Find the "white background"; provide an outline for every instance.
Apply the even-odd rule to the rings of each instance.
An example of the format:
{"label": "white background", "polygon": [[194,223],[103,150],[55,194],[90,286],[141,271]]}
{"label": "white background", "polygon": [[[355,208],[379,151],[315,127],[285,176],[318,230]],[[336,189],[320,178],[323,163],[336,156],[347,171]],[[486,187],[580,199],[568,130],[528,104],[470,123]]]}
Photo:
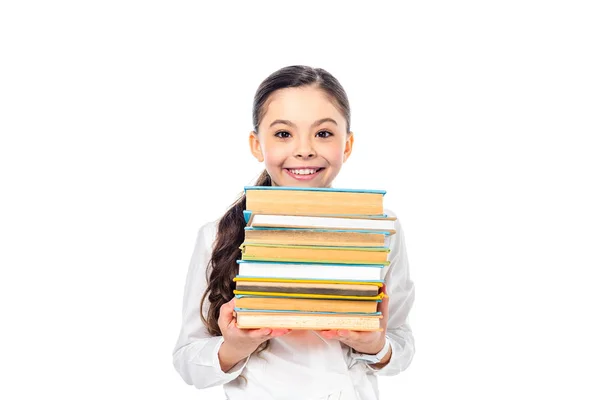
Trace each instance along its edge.
{"label": "white background", "polygon": [[251,157],[247,144],[254,91],[267,75],[285,65],[304,64],[327,69],[341,81],[351,99],[355,150],[334,186],[387,189],[386,206],[397,212],[404,228],[417,299],[410,318],[416,340],[416,355],[410,369],[395,377],[380,379],[382,399],[459,398],[463,399],[598,398],[599,320],[598,313],[599,225],[600,44],[599,13],[592,1],[418,1],[410,5],[373,2],[245,2],[206,6],[198,2],[137,1],[53,2],[5,1],[0,7],[0,202],[0,302],[2,321],[0,348],[1,399],[70,398],[223,399],[221,387],[200,391],[185,384],[172,367],[171,354],[178,334],[184,282],[198,227],[222,214],[247,184],[252,184],[263,167]]}

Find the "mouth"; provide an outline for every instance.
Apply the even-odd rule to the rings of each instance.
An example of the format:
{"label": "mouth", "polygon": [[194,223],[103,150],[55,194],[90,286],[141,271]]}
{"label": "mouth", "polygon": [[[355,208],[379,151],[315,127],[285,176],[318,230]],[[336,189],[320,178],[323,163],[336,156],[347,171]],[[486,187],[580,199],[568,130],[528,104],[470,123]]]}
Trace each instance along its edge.
{"label": "mouth", "polygon": [[316,177],[319,173],[325,169],[320,167],[306,167],[304,168],[284,168],[287,174],[297,180],[310,180]]}

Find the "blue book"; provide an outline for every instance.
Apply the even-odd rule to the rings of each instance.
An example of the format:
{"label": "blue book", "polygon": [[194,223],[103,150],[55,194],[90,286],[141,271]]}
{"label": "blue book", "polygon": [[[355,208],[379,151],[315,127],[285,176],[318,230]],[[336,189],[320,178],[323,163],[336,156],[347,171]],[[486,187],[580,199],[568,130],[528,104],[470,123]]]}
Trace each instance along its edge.
{"label": "blue book", "polygon": [[333,233],[331,232],[340,233],[354,233],[377,234],[381,234],[387,236],[391,233],[385,231],[356,230],[349,229],[347,230],[337,229],[325,229],[303,228],[286,228],[264,227],[248,227],[248,226],[243,229],[246,231],[278,231],[301,232],[314,232]]}
{"label": "blue book", "polygon": [[380,312],[369,313],[349,312],[344,312],[344,313],[328,311],[309,311],[287,310],[277,310],[255,309],[251,309],[241,308],[235,307],[234,310],[238,312],[249,312],[272,313],[281,313],[304,314],[321,314],[328,315],[335,314],[340,315],[340,314],[344,315],[379,316],[383,314]]}
{"label": "blue book", "polygon": [[245,186],[244,189],[245,193],[250,190],[273,190],[280,191],[278,190],[291,191],[305,191],[328,192],[337,192],[360,193],[371,193],[385,195],[387,191],[376,189],[363,189],[341,188],[332,188],[310,187],[303,187],[281,186]]}

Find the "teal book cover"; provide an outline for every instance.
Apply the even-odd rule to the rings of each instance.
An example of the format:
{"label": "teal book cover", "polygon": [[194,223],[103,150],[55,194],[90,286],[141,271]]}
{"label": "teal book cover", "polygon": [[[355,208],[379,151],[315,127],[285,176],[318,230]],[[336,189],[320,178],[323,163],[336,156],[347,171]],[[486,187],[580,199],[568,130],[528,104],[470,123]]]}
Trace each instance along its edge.
{"label": "teal book cover", "polygon": [[[235,297],[238,298],[269,298],[269,299],[273,298],[294,299],[298,299],[298,297],[296,296],[286,296],[280,295],[272,296],[258,295],[240,294],[236,294]],[[315,299],[316,300],[321,299],[325,300],[329,300],[329,298],[321,295],[316,294],[310,297],[311,300]],[[361,299],[357,299],[359,300],[354,300],[352,301],[357,301],[374,302],[379,303],[383,301],[381,299],[373,300],[369,299],[367,300]]]}
{"label": "teal book cover", "polygon": [[372,193],[385,195],[387,191],[378,189],[363,189],[341,188],[300,187],[286,186],[244,186],[244,192],[247,192],[249,190],[283,190],[306,191],[333,192],[340,192],[363,193]]}
{"label": "teal book cover", "polygon": [[342,314],[346,315],[346,314],[358,316],[379,316],[383,314],[380,312],[371,313],[351,312],[335,312],[313,311],[308,311],[286,310],[270,310],[252,309],[248,309],[235,307],[234,310],[237,312],[252,312],[257,313],[255,312],[268,313],[279,313],[310,314],[332,315],[333,314],[338,315]]}
{"label": "teal book cover", "polygon": [[244,229],[248,231],[300,231],[323,232],[340,232],[344,233],[348,232],[355,233],[380,234],[386,235],[390,235],[390,233],[386,231],[378,231],[364,230],[348,229],[344,230],[340,229],[312,228],[294,228],[262,227],[245,227]]}

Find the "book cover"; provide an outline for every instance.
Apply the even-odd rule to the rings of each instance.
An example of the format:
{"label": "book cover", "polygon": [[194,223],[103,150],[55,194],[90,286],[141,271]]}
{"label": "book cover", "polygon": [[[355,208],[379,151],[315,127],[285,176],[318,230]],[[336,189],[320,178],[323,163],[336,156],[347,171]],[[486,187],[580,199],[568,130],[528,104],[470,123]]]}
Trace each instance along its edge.
{"label": "book cover", "polygon": [[342,188],[333,188],[311,187],[304,187],[282,186],[244,186],[244,191],[246,194],[248,190],[271,190],[276,191],[280,190],[289,191],[303,191],[326,192],[333,192],[356,193],[369,193],[380,194],[385,195],[387,191],[379,189],[364,189]]}
{"label": "book cover", "polygon": [[[254,281],[267,282],[294,283],[298,284],[302,283],[315,284],[325,284],[342,285],[346,284],[357,285],[374,285],[382,288],[384,280],[344,280],[319,279],[313,278],[289,278],[267,277],[244,277],[238,275],[233,280],[234,282],[241,281],[246,281],[250,282]],[[248,261],[238,260],[238,263],[243,262],[254,262],[252,261]],[[368,265],[371,267],[374,265]]]}
{"label": "book cover", "polygon": [[293,293],[271,292],[265,292],[243,291],[236,289],[233,291],[234,295],[248,295],[268,297],[285,297],[304,298],[309,299],[313,298],[326,299],[358,300],[381,300],[385,295],[384,293],[380,293],[375,296],[366,296],[344,295],[311,294],[307,293]]}

